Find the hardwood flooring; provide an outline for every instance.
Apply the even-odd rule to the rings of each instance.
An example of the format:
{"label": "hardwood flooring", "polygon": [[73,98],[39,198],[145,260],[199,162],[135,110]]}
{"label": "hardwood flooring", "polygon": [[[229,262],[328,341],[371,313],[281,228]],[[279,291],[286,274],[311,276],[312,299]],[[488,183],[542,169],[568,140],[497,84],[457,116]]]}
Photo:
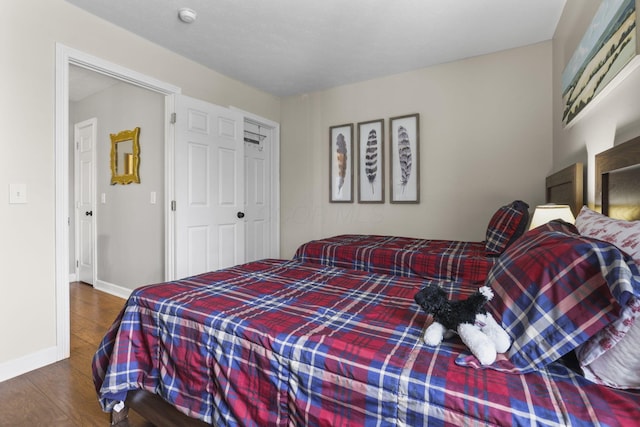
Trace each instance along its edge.
{"label": "hardwood flooring", "polygon": [[[0,426],[110,426],[110,414],[102,412],[97,399],[91,375],[91,360],[100,340],[123,306],[125,300],[96,290],[86,284],[74,282],[70,286],[71,357],[53,364],[0,383]],[[153,425],[143,419],[133,411],[129,411],[129,419],[120,423],[117,427],[152,427]]]}

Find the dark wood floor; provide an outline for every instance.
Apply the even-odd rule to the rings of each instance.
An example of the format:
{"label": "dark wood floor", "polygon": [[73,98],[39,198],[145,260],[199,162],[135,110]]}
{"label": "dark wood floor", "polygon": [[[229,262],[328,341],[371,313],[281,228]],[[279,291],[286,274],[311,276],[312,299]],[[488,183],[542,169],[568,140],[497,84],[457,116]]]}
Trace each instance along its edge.
{"label": "dark wood floor", "polygon": [[[102,411],[98,403],[91,375],[91,359],[102,337],[124,304],[123,299],[95,290],[89,285],[75,282],[70,284],[71,355],[70,358],[0,383],[0,426],[110,426],[110,415]],[[131,410],[128,421],[119,423],[118,427],[150,427],[153,426]]]}

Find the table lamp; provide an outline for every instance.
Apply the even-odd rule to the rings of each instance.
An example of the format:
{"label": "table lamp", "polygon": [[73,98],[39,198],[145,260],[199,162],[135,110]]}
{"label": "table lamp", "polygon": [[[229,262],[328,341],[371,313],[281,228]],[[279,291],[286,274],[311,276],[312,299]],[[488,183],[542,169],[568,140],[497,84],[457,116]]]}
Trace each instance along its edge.
{"label": "table lamp", "polygon": [[560,219],[566,222],[573,224],[575,223],[575,219],[571,211],[569,205],[553,204],[545,204],[536,206],[529,228],[529,230],[533,229],[555,219]]}

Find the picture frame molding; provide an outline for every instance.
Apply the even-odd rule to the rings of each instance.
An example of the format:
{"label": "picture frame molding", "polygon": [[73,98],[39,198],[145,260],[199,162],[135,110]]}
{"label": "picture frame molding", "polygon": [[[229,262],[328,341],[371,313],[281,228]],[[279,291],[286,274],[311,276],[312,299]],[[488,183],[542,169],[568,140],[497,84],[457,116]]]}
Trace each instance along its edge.
{"label": "picture frame molding", "polygon": [[[353,203],[354,199],[353,172],[354,159],[353,140],[353,135],[354,125],[351,123],[339,125],[330,126],[329,131],[329,203]],[[334,132],[336,132],[336,139],[341,131],[344,132],[346,156],[344,165],[346,169],[343,176],[340,176],[338,160],[338,151],[337,142],[334,138]],[[338,188],[337,192],[334,192],[334,184],[339,184],[341,181],[343,185]],[[348,195],[339,198],[338,194],[342,194],[344,190]]]}
{"label": "picture frame molding", "polygon": [[[358,172],[357,176],[358,192],[358,203],[385,203],[385,119],[376,119],[357,123],[358,137]],[[377,169],[376,174],[377,184],[372,184],[372,189],[371,193],[364,189],[363,180],[367,173],[365,169],[366,165],[366,147],[368,143],[371,130],[377,130]],[[376,189],[378,190],[376,195]]]}
{"label": "picture frame molding", "polygon": [[[411,114],[393,117],[389,119],[389,139],[390,141],[389,170],[390,204],[416,204],[420,203],[420,138],[419,113]],[[408,135],[410,152],[406,154],[410,155],[411,167],[405,170],[407,181],[405,184],[400,184],[403,173],[399,158],[399,136],[398,134],[400,123],[404,123]],[[403,191],[401,192],[395,187],[403,186]],[[404,190],[408,190],[409,194],[404,194]],[[398,122],[398,128],[395,127]],[[396,176],[399,172],[400,176]]]}

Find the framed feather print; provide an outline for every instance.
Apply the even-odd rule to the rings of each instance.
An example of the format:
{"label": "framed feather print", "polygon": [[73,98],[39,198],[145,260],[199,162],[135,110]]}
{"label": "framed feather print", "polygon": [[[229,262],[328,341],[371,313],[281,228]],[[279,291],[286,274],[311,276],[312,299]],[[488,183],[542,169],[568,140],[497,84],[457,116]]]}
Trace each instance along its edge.
{"label": "framed feather print", "polygon": [[384,203],[384,120],[381,119],[358,123],[358,203]]}
{"label": "framed feather print", "polygon": [[391,203],[419,203],[420,196],[419,187],[419,114],[414,114],[396,117],[390,119],[390,137],[391,141],[390,154],[390,199]]}
{"label": "framed feather print", "polygon": [[353,124],[346,124],[330,127],[330,202],[337,202],[349,203],[353,202],[353,143],[352,139],[353,131]]}

